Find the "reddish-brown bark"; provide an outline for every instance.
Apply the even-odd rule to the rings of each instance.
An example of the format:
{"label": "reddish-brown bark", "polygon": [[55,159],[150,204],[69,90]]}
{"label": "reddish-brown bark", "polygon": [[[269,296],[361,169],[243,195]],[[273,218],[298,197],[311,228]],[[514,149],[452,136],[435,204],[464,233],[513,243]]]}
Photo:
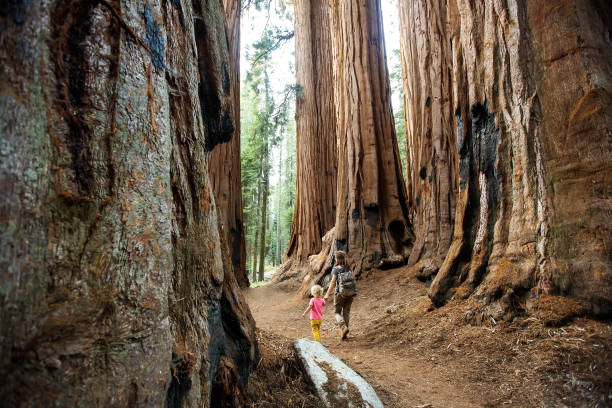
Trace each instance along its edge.
{"label": "reddish-brown bark", "polygon": [[540,0],[497,2],[471,2],[467,0],[433,1],[399,1],[401,23],[409,166],[408,183],[418,237],[410,262],[416,265],[416,273],[424,279],[435,275],[429,295],[439,305],[451,296],[473,296],[476,316],[504,317],[515,295],[558,292],[581,299],[596,314],[612,313],[612,268],[609,257],[612,204],[609,197],[612,149],[610,116],[612,79],[609,7],[598,1],[549,2]]}
{"label": "reddish-brown bark", "polygon": [[[334,73],[334,89],[336,104],[336,132],[338,136],[338,176],[336,216],[332,249],[321,254],[332,254],[337,248],[347,251],[350,265],[357,274],[375,267],[380,268],[401,264],[408,258],[412,244],[412,233],[408,217],[406,193],[400,166],[390,101],[390,86],[386,63],[380,4],[379,0],[353,1],[329,1],[330,7]],[[324,269],[330,267],[330,260],[328,256]],[[314,257],[313,262],[320,266],[321,260]]]}
{"label": "reddish-brown bark", "polygon": [[291,278],[309,270],[308,257],[319,252],[322,246],[322,236],[334,226],[335,218],[337,165],[336,148],[335,110],[333,84],[332,56],[329,20],[329,8],[327,0],[299,0],[295,2],[296,80],[301,87],[296,104],[296,150],[297,156],[296,179],[296,197],[291,236],[287,252],[286,262],[275,277],[275,281]]}
{"label": "reddish-brown bark", "polygon": [[[449,124],[453,122],[453,106],[447,94],[451,84],[451,55],[447,38],[447,25],[441,23],[437,17],[441,13],[435,7],[445,7],[435,2],[414,2],[411,7],[401,7],[401,47],[407,146],[407,189],[410,212],[416,234],[416,239],[408,264],[413,265],[420,259],[430,259],[429,263],[422,263],[418,269],[422,276],[426,276],[440,266],[450,246],[453,228],[456,194],[455,138]],[[418,33],[424,40],[417,43],[407,40]]]}
{"label": "reddish-brown bark", "polygon": [[241,182],[240,143],[240,22],[241,4],[240,0],[223,0],[225,11],[229,44],[229,76],[231,84],[231,97],[234,109],[234,118],[235,130],[230,141],[216,146],[209,155],[209,171],[218,211],[220,232],[223,236],[230,252],[231,265],[235,276],[241,287],[248,287],[249,283],[246,267],[246,248],[244,231]]}
{"label": "reddish-brown bark", "polygon": [[3,406],[239,406],[245,402],[241,392],[257,358],[254,322],[231,270],[224,267],[215,204],[208,172],[207,151],[233,134],[233,108],[229,96],[229,78],[223,69],[229,62],[222,5],[217,1],[130,2],[117,0],[87,1],[54,0],[43,2],[14,2],[1,8],[0,87],[0,315],[0,393]]}

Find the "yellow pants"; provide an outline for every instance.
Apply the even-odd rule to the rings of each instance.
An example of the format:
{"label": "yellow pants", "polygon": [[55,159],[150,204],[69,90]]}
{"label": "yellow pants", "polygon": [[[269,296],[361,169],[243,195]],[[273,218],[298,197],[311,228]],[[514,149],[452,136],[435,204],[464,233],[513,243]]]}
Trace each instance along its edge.
{"label": "yellow pants", "polygon": [[321,341],[320,336],[320,334],[321,320],[311,320],[311,326],[314,338],[314,340],[319,342]]}

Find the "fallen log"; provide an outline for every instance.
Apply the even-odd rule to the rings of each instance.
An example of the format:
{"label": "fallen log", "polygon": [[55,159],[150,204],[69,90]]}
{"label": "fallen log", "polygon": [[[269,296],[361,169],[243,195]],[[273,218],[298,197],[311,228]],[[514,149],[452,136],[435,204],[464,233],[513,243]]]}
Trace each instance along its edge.
{"label": "fallen log", "polygon": [[310,380],[315,387],[318,395],[327,407],[384,408],[375,391],[367,382],[320,343],[303,339],[296,339],[294,345],[298,358]]}

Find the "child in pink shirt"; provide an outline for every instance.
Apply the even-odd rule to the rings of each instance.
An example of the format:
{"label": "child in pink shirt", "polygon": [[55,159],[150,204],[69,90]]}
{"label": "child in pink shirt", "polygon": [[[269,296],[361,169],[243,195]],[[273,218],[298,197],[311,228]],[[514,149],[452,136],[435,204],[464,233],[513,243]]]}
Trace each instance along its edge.
{"label": "child in pink shirt", "polygon": [[320,342],[320,330],[322,319],[322,308],[325,304],[325,300],[322,298],[323,292],[323,288],[318,285],[314,285],[311,289],[311,293],[313,297],[310,301],[308,308],[303,312],[302,316],[304,316],[310,311],[311,326],[315,341]]}

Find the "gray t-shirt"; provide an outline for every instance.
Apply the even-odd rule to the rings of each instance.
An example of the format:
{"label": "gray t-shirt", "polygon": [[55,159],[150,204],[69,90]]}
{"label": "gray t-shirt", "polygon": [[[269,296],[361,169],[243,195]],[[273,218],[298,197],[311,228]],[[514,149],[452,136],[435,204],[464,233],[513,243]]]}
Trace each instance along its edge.
{"label": "gray t-shirt", "polygon": [[[338,276],[339,273],[342,273],[346,271],[346,270],[344,267],[340,266],[335,266],[332,270],[332,277],[334,276]],[[335,285],[335,289],[334,293],[338,293],[339,291],[339,281],[337,277]]]}

